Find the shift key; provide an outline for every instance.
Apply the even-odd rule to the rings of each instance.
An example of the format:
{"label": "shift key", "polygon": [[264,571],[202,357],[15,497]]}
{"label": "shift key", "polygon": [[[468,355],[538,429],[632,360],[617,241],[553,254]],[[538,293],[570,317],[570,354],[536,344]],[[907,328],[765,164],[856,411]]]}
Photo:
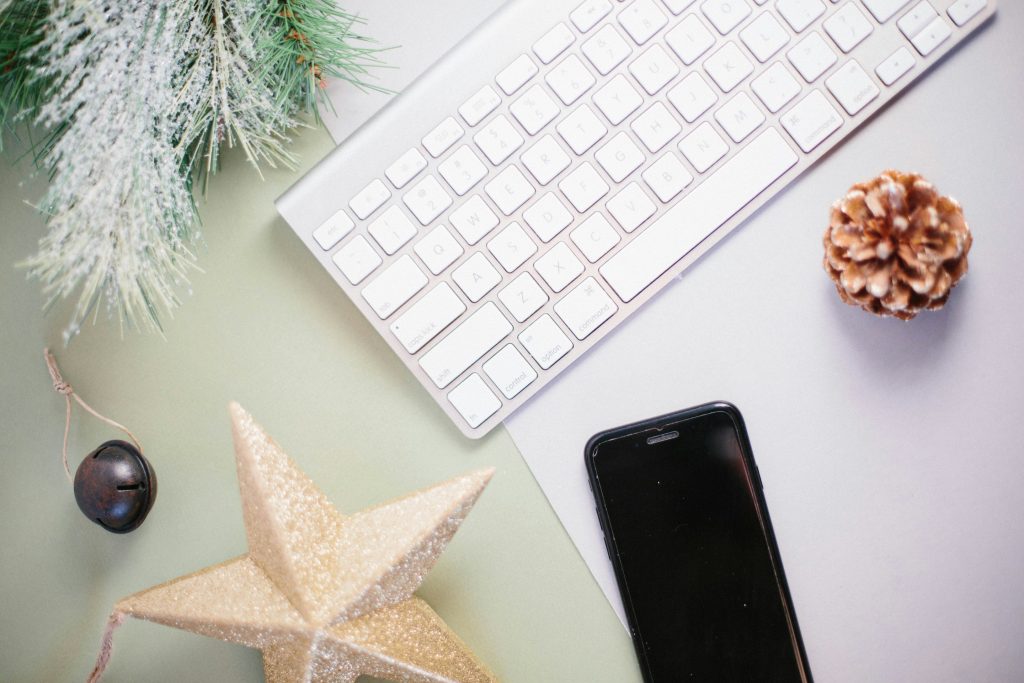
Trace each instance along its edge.
{"label": "shift key", "polygon": [[513,327],[493,302],[488,302],[468,318],[420,358],[419,364],[438,388],[446,387],[488,351],[494,347],[512,331]]}

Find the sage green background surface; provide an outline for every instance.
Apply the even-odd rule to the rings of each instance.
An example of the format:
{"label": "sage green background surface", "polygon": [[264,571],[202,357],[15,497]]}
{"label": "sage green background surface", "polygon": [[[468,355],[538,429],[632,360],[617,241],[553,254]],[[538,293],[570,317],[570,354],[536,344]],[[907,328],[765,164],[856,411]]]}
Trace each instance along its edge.
{"label": "sage green background surface", "polygon": [[[166,338],[125,333],[103,317],[64,349],[60,335],[69,311],[60,307],[44,316],[40,288],[13,264],[32,253],[43,230],[43,220],[23,200],[40,198],[46,183],[27,179],[29,166],[13,161],[18,151],[6,149],[0,168],[0,501],[0,682],[83,681],[92,666],[107,613],[119,597],[246,552],[226,403],[237,399],[256,417],[343,512],[353,512],[478,467],[495,466],[498,473],[419,592],[503,681],[628,681],[640,679],[627,636],[502,427],[478,442],[464,439],[277,215],[272,200],[334,146],[325,130],[301,130],[293,144],[303,166],[296,172],[270,171],[262,182],[238,153],[231,153],[200,208],[204,225],[200,264],[182,308],[166,325]],[[54,347],[67,380],[93,407],[130,427],[140,438],[159,478],[159,495],[151,515],[138,531],[121,537],[106,532],[80,515],[60,463],[65,400],[52,390],[41,355],[44,345]],[[256,681],[263,677],[258,651],[131,619],[118,632],[106,681]],[[118,433],[76,409],[69,442],[73,468],[90,449]]]}

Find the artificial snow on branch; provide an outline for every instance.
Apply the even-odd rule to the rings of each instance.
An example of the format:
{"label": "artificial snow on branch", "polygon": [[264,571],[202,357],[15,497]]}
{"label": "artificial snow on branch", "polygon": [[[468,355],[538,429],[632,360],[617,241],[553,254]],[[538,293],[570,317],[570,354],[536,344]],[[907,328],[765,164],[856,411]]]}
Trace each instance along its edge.
{"label": "artificial snow on branch", "polygon": [[361,21],[336,7],[333,0],[171,0],[155,3],[118,3],[101,0],[0,0],[0,137],[21,121],[43,129],[44,137],[32,147],[39,165],[51,176],[51,185],[39,204],[48,228],[37,253],[25,262],[31,275],[41,281],[49,304],[78,295],[64,338],[76,335],[84,321],[106,307],[126,327],[161,330],[161,320],[174,310],[196,264],[194,250],[199,223],[193,197],[195,181],[206,191],[225,147],[239,146],[253,167],[293,167],[287,132],[300,123],[299,114],[310,111],[318,121],[326,78],[340,78],[377,91],[363,80],[377,64],[380,48],[352,29]]}
{"label": "artificial snow on branch", "polygon": [[258,172],[260,162],[274,168],[279,163],[293,168],[294,159],[285,148],[286,138],[283,132],[296,124],[290,115],[293,104],[275,99],[271,89],[272,83],[259,70],[264,69],[266,48],[257,44],[250,32],[260,15],[260,5],[246,0],[192,0],[192,20],[183,41],[183,52],[187,63],[185,85],[180,100],[191,113],[181,144],[192,149],[196,157],[196,167],[206,189],[210,174],[217,168],[221,145],[225,141],[229,147],[238,144]]}
{"label": "artificial snow on branch", "polygon": [[176,290],[195,260],[190,248],[197,213],[182,173],[184,154],[174,144],[182,131],[181,110],[174,107],[175,87],[179,74],[173,55],[177,52],[180,28],[185,18],[174,3],[126,3],[105,11],[89,3],[69,2],[55,6],[39,49],[42,65],[40,75],[51,83],[49,99],[39,112],[39,122],[49,127],[64,126],[64,131],[48,149],[43,161],[55,171],[41,207],[48,217],[48,232],[40,244],[40,251],[28,261],[31,274],[40,279],[51,302],[81,290],[65,336],[74,335],[103,297],[118,310],[120,320],[158,327],[160,315],[177,306]]}

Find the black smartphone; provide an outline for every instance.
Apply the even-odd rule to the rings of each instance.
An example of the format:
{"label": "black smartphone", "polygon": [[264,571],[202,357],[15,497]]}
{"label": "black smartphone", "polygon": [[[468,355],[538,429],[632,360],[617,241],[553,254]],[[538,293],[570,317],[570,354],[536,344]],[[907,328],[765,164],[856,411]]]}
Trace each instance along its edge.
{"label": "black smartphone", "polygon": [[613,564],[643,676],[646,682],[713,681],[809,683],[812,679],[746,431],[738,408],[720,401],[596,434],[586,445],[586,464],[610,558]]}

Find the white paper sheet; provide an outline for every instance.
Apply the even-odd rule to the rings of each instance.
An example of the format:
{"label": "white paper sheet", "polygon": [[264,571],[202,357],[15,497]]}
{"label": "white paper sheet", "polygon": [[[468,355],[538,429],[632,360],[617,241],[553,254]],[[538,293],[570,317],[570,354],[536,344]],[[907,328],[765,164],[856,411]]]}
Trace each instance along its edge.
{"label": "white paper sheet", "polygon": [[[1024,108],[1024,83],[1018,69],[999,75],[989,64],[1024,64],[1024,47],[1013,28],[1024,24],[1024,5],[1002,2],[999,20],[715,249],[505,424],[603,590],[622,617],[621,606],[586,480],[582,449],[589,437],[600,430],[716,399],[733,401],[744,414],[815,678],[824,681],[1024,681],[1024,588],[1024,419],[1024,309],[1018,292],[1024,232],[1007,212],[1024,190],[1024,150],[1017,117],[1000,114]],[[924,314],[910,323],[879,319],[841,303],[821,266],[827,208],[853,181],[870,177],[889,165],[920,170],[962,202],[975,235],[968,276],[945,311]]]}

